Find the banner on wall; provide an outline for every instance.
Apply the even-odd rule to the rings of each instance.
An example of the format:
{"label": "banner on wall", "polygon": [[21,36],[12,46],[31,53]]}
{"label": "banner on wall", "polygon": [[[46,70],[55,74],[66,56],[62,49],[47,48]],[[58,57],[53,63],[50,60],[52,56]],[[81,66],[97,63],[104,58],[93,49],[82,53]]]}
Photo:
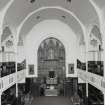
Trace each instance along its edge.
{"label": "banner on wall", "polygon": [[34,65],[33,64],[29,64],[28,67],[29,74],[28,72],[29,75],[34,75],[35,74],[34,69]]}
{"label": "banner on wall", "polygon": [[74,64],[69,64],[68,67],[68,73],[70,74],[74,74]]}

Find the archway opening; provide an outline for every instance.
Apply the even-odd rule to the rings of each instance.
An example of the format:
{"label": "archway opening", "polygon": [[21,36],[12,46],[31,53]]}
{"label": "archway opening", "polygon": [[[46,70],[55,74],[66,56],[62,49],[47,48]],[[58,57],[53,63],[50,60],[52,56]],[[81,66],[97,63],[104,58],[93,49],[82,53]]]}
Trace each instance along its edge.
{"label": "archway opening", "polygon": [[[62,93],[58,93],[59,85],[63,85],[63,82],[66,76],[66,72],[65,59],[66,59],[65,56],[65,48],[61,41],[60,41],[57,39],[53,37],[49,37],[51,38],[48,38],[43,41],[42,42],[39,47],[38,50],[37,57],[38,55],[38,77],[40,81],[41,84],[45,86],[44,88],[46,88],[45,91],[45,95],[55,95],[61,94]],[[55,92],[56,93],[52,94],[52,92],[51,91]]]}

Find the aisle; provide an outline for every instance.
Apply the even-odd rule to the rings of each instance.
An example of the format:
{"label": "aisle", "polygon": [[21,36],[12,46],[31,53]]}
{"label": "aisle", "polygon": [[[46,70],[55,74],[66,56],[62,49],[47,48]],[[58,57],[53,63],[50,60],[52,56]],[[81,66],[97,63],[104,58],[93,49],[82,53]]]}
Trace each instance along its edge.
{"label": "aisle", "polygon": [[68,98],[58,96],[54,97],[55,96],[51,96],[49,97],[41,97],[37,98],[34,100],[32,105],[73,105],[70,99]]}

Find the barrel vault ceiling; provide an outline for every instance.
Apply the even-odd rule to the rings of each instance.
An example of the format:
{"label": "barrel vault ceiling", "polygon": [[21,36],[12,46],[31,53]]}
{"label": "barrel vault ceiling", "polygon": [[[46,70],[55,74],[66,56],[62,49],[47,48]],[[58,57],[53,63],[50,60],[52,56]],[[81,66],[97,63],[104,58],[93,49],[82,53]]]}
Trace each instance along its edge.
{"label": "barrel vault ceiling", "polygon": [[[65,9],[73,13],[76,17],[83,25],[87,27],[87,26],[91,24],[95,24],[99,25],[99,19],[95,9],[92,4],[91,4],[89,0],[14,0],[13,2],[7,11],[5,16],[4,19],[4,26],[7,25],[11,27],[13,27],[18,28],[27,16],[31,13],[35,11],[40,8],[45,7],[60,7]],[[28,27],[25,26],[27,25],[23,25],[24,27],[22,30],[21,35],[23,35],[27,34],[27,32],[31,30],[34,25],[43,20],[48,19],[58,19],[66,23],[71,27],[73,31],[79,33],[81,35],[84,33],[81,30],[81,25],[80,27],[78,22],[77,24],[76,21],[75,17],[69,15],[65,12],[64,11],[60,11],[52,9],[44,10],[43,10],[36,13],[30,17],[30,20],[29,18],[27,23],[26,21]],[[104,8],[105,6],[105,0],[93,0],[100,8]],[[1,9],[11,0],[0,0],[0,9]],[[34,24],[32,24],[33,20],[32,17],[35,18]],[[7,34],[7,36],[5,35],[5,38],[2,38],[4,39],[9,36]],[[36,21],[36,19],[37,19],[40,18],[40,19]],[[31,21],[32,19],[32,23]]]}

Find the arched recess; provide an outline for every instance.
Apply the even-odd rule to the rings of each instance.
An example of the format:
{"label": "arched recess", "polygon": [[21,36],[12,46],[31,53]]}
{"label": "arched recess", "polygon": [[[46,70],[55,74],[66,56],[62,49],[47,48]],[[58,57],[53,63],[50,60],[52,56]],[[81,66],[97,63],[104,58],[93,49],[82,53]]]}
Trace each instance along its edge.
{"label": "arched recess", "polygon": [[14,44],[15,45],[14,37],[12,32],[9,26],[6,26],[3,30],[1,39],[0,39],[2,51],[2,60],[1,58],[2,62],[13,61],[15,61],[15,52],[14,54],[15,50],[14,48],[15,48]]}
{"label": "arched recess", "polygon": [[[93,9],[93,5],[91,5],[91,2],[89,3],[89,1],[88,2],[87,1],[82,1],[82,0],[79,1],[73,1],[71,2],[71,6],[68,5],[66,7],[65,4],[64,5],[59,5],[59,7],[63,7],[63,8],[66,8],[68,11],[72,11],[74,14],[76,14],[75,16],[77,16],[81,20],[81,24],[83,22],[84,25],[84,22],[82,20],[85,20],[85,22],[87,22],[87,25],[88,25],[88,21],[87,21],[87,18],[84,18],[90,16],[90,15],[87,16],[87,15],[83,17],[83,14],[78,14],[79,13],[79,10],[83,9],[83,10],[87,10],[88,9],[89,14],[94,14],[94,16],[92,15],[91,16],[96,17],[96,20],[97,20],[97,16],[96,16],[97,14],[95,13],[95,9]],[[12,6],[10,7],[11,9],[8,9],[8,14],[7,14],[8,15],[7,18],[8,18],[8,16],[10,16],[9,18],[12,20],[12,18],[11,17],[13,17],[13,15],[16,16],[16,15],[13,14],[10,16],[11,13],[10,11],[11,11],[12,8],[13,10],[15,10],[15,6],[17,10],[18,6],[16,6],[18,4],[15,0]],[[20,19],[22,17],[18,18],[18,21],[20,20],[20,22],[17,23],[22,23],[23,20],[24,20],[25,17],[27,17],[30,12],[34,11],[35,9],[41,8],[39,6],[41,6],[39,5],[38,7],[36,6],[35,5],[37,5],[37,3],[35,3],[35,5],[32,5],[38,8],[31,8],[30,6],[29,10],[31,9],[31,11],[27,12],[27,14],[25,14],[25,15],[22,20]],[[28,10],[26,8],[28,4],[27,5],[25,5],[26,7],[23,6],[24,8],[22,8],[23,11],[25,9],[25,10]],[[84,3],[84,5],[82,9],[81,3]],[[77,9],[79,6],[81,6],[81,9],[78,10],[78,9]],[[93,18],[91,18],[89,19],[90,21],[89,23],[91,23],[91,19],[93,19]],[[18,2],[21,3],[21,7],[23,2]],[[16,20],[14,21],[15,24],[17,22]],[[21,24],[18,24],[17,28]],[[61,2],[58,1],[59,4],[60,4]],[[84,19],[81,18],[83,17]],[[86,7],[85,5],[87,5]],[[84,7],[85,9],[83,9]],[[91,13],[90,11],[92,11]],[[20,14],[20,12],[18,12]],[[12,24],[12,22],[10,24]],[[41,2],[39,3],[40,4]],[[22,14],[22,11],[21,11]],[[25,2],[24,3],[25,4]],[[78,7],[76,8],[76,7]],[[89,7],[91,7],[89,8]],[[92,8],[90,9],[90,8]],[[27,3],[27,2],[26,2]],[[66,3],[66,2],[65,3]],[[45,3],[46,4],[46,3]],[[48,5],[47,5],[48,6]],[[52,6],[53,7],[53,6]],[[43,7],[42,7],[43,8]],[[89,9],[88,8],[89,8]],[[15,12],[16,13],[16,12]],[[26,13],[26,12],[25,12]],[[96,14],[96,15],[95,15]],[[22,15],[21,15],[22,16]],[[17,18],[16,18],[17,19]],[[8,20],[9,21],[9,20]]]}
{"label": "arched recess", "polygon": [[[48,34],[43,37],[39,38],[38,43],[36,50],[34,50],[35,53],[39,51],[38,50],[41,42],[42,44],[43,40],[47,39],[51,37],[56,38],[54,39],[59,39],[62,43],[63,41],[63,45],[66,46],[65,49],[65,55],[66,55],[65,57],[65,61],[66,65],[65,63],[66,68],[65,66],[66,70],[66,77],[68,74],[68,64],[69,62],[67,58],[66,60],[67,57],[68,59],[67,53],[68,52],[69,52],[67,49],[68,45],[67,47],[66,41],[64,41],[64,39],[59,36],[55,35],[55,33],[50,33]],[[27,77],[36,77],[34,76],[38,77],[38,69],[37,64],[38,66],[37,57],[34,58],[36,63],[34,64],[35,66],[35,75],[32,76],[32,75],[27,74]],[[38,55],[36,54],[35,54],[36,56]],[[26,57],[26,59],[27,59],[27,58]],[[28,63],[28,62],[27,61],[27,63]],[[28,69],[27,68],[27,70],[28,70]]]}
{"label": "arched recess", "polygon": [[[34,74],[37,74],[37,53],[36,53],[38,50],[40,43],[45,39],[49,37],[53,37],[60,40],[64,44],[66,52],[66,67],[67,69],[66,74],[68,74],[68,64],[70,63],[74,63],[75,61],[76,56],[77,54],[77,50],[76,52],[77,48],[76,49],[77,40],[75,34],[73,32],[67,24],[60,22],[62,21],[56,20],[43,20],[45,21],[41,22],[34,27],[31,32],[27,33],[30,35],[27,35],[26,41],[24,45],[25,45],[25,50],[26,48],[25,52],[28,54],[26,54],[27,58],[27,64],[28,62],[31,63],[35,62],[34,65],[35,63],[35,67],[36,73]],[[60,28],[61,31],[59,31],[59,26]],[[53,24],[54,25],[51,25],[49,24]],[[34,60],[31,59],[35,58],[34,59]],[[50,25],[50,27],[48,26]],[[30,41],[31,39],[31,43]],[[54,27],[55,26],[57,27]],[[72,47],[73,46],[75,47]]]}
{"label": "arched recess", "polygon": [[1,40],[0,39],[1,43],[5,40],[7,39],[5,38],[8,38],[11,34],[12,36],[12,32],[9,26],[6,26],[3,30]]}
{"label": "arched recess", "polygon": [[[37,10],[29,14],[24,20],[19,27],[17,32],[18,38],[18,43],[19,41],[19,37],[22,38],[22,36],[23,36],[23,40],[26,36],[23,35],[25,35],[30,34],[28,33],[23,33],[25,29],[26,31],[27,29],[27,25],[28,27],[30,22],[31,23],[33,24],[30,25],[32,25],[30,29],[32,29],[34,26],[41,22],[45,20],[49,19],[53,20],[52,19],[62,20],[62,22],[66,23],[69,27],[72,28],[73,32],[75,30],[76,33],[74,34],[77,35],[78,39],[79,39],[78,43],[80,44],[80,41],[82,41],[81,45],[82,44],[86,43],[85,42],[84,40],[86,40],[86,36],[84,35],[86,35],[85,28],[84,26],[76,16],[76,15],[71,12],[72,11],[67,10],[64,8],[56,6],[52,7],[44,7],[40,8]],[[59,11],[63,13],[64,14],[59,14],[61,15],[60,18],[54,18],[56,17],[52,18],[42,18],[42,19],[43,20],[39,21],[40,19],[36,20],[39,22],[37,22],[33,19],[39,18],[41,17],[36,17],[40,15],[40,12],[44,11],[48,11],[46,10],[54,10],[55,14],[57,10],[58,11]],[[63,19],[61,18],[65,18],[65,14],[67,14],[67,17],[69,20],[71,16],[71,20],[70,20],[67,22],[68,21],[63,21]],[[66,69],[67,67],[66,73],[68,77],[68,65],[69,61],[67,60]],[[37,64],[35,64],[36,73],[35,73],[36,75],[33,76],[37,76],[37,66],[36,68]],[[71,26],[74,24],[69,23],[69,22],[75,22],[75,26],[73,27]],[[43,40],[41,40],[42,42],[45,38],[46,38],[46,34],[44,38],[44,39],[42,38],[40,39],[43,39]],[[34,25],[32,22],[34,21],[35,23]],[[64,40],[61,39],[62,43]],[[78,28],[74,28],[75,27],[80,27]],[[38,42],[42,43],[39,41],[36,42],[40,43]],[[48,37],[48,34],[50,34],[49,32],[47,35]],[[75,76],[77,75],[73,75],[71,76]],[[56,37],[54,34],[55,38],[56,38]],[[68,25],[68,24],[68,23],[70,24]],[[32,30],[28,30],[30,31]],[[68,46],[67,44],[66,46]],[[50,38],[50,35],[49,36]],[[58,38],[59,40],[59,37]]]}
{"label": "arched recess", "polygon": [[102,34],[99,27],[97,25],[93,25],[93,26],[89,35],[88,46],[88,51],[87,56],[88,54],[88,60],[87,58],[89,66],[89,68],[92,61],[94,65],[98,65],[99,70],[97,71],[96,69],[92,70],[88,69],[90,70],[88,71],[99,75],[104,76],[104,54],[103,45],[103,41]]}
{"label": "arched recess", "polygon": [[[4,24],[3,26],[5,20],[4,19],[9,7],[11,6],[14,0],[8,0],[7,4],[5,0],[3,4],[4,4],[4,8],[3,6],[2,9],[0,13],[0,39],[2,39],[3,36],[2,35],[3,30],[4,26],[3,28]],[[1,42],[0,40],[0,45],[1,43]]]}
{"label": "arched recess", "polygon": [[[48,10],[61,11],[67,14],[71,17],[72,17],[72,21],[76,23],[75,26],[75,27],[78,26],[79,28],[79,33],[80,31],[79,35],[77,30],[77,34],[76,32],[77,36],[80,35],[81,37],[80,41],[82,41],[87,42],[85,41],[86,39],[86,31],[84,26],[81,22],[76,16],[75,14],[68,10],[64,8],[56,6],[51,6],[53,7],[43,7],[36,10],[29,14],[24,20],[18,28],[17,34],[18,36],[18,43],[19,41],[19,37],[22,37],[22,35],[26,35],[26,33],[22,33],[22,31],[24,31],[26,27],[27,30],[26,26],[30,24],[29,23],[33,16],[35,20],[35,15],[37,19],[38,12],[40,14],[41,11]],[[61,16],[64,18],[65,18],[65,16]],[[31,25],[31,28],[35,25],[35,23],[32,27]],[[73,26],[74,29],[72,30],[76,30],[75,29]],[[72,24],[71,27],[72,29]],[[44,20],[43,18],[42,20]],[[34,19],[33,21],[35,21]],[[37,22],[36,23],[37,25]],[[67,25],[67,22],[66,23]]]}
{"label": "arched recess", "polygon": [[[91,28],[91,30],[89,34],[88,45],[88,51],[90,54],[88,57],[95,61],[96,60],[101,61],[103,57],[102,58],[103,54],[103,39],[102,34],[99,27],[97,25],[93,25]],[[92,55],[91,57],[91,53],[93,55],[94,53],[94,58]]]}
{"label": "arched recess", "polygon": [[[104,0],[100,1],[96,2],[98,1],[93,0],[89,0],[90,2],[93,6],[95,11],[96,11],[98,18],[97,22],[98,21],[99,21],[99,25],[98,23],[97,26],[100,30],[101,32],[104,33],[103,30],[103,20],[104,22],[102,10],[100,6],[100,5],[104,4],[105,1]],[[101,37],[104,38],[104,35],[102,34]],[[98,5],[98,3],[99,3],[99,4]],[[103,7],[103,6],[102,5],[102,7]],[[93,23],[93,25],[94,25],[94,24]]]}
{"label": "arched recess", "polygon": [[38,65],[37,64],[38,68],[38,76],[40,79],[47,78],[45,79],[53,78],[57,79],[58,78],[62,80],[66,77],[66,67],[65,62],[66,64],[65,59],[66,59],[65,56],[66,58],[65,52],[65,48],[63,44],[60,40],[53,37],[48,37],[48,38],[43,40],[40,45],[38,49],[37,55]]}
{"label": "arched recess", "polygon": [[[105,13],[104,15],[105,11],[104,12],[105,1],[103,0],[99,0],[101,1],[95,0],[90,0],[90,1],[95,9],[96,9],[98,16],[99,16],[100,26],[99,28],[102,34],[102,41],[103,43],[102,48],[105,49]],[[105,55],[105,51],[103,51],[103,55]],[[103,56],[103,59],[105,59],[105,56]],[[104,71],[104,75],[105,77],[105,73]],[[105,66],[105,61],[104,64]]]}

